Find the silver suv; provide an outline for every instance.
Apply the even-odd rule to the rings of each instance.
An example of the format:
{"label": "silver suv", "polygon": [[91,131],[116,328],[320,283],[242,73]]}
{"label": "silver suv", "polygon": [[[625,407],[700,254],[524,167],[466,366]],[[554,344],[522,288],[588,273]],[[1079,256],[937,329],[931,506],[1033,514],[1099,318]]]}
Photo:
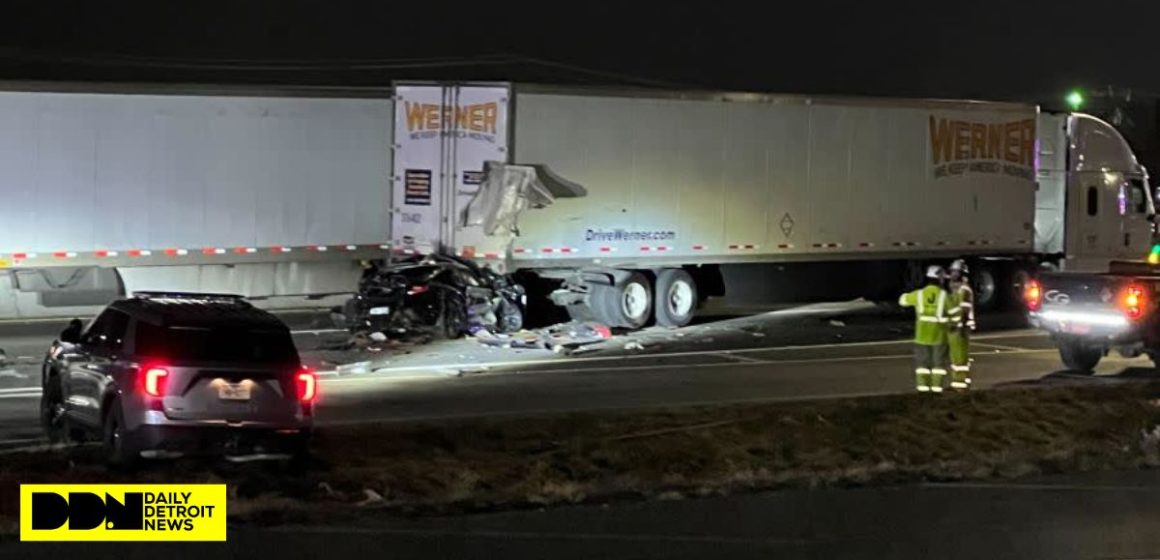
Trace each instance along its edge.
{"label": "silver suv", "polygon": [[305,453],[312,425],[313,404],[317,394],[317,377],[302,366],[289,329],[277,318],[234,295],[144,292],[112,303],[83,330],[76,319],[51,346],[45,360],[42,377],[41,420],[50,441],[99,437],[109,463],[126,466],[140,458],[164,458],[195,454],[211,454],[237,458],[291,458]]}

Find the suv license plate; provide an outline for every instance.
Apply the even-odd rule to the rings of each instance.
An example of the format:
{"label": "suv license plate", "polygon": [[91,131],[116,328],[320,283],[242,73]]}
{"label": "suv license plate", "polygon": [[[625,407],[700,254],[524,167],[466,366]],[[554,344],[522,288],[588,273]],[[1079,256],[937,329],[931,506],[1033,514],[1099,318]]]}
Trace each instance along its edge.
{"label": "suv license plate", "polygon": [[1061,325],[1064,332],[1072,334],[1089,334],[1091,330],[1091,326],[1083,323],[1072,323],[1070,324],[1065,324]]}
{"label": "suv license plate", "polygon": [[218,387],[219,394],[219,398],[223,400],[249,400],[251,397],[250,385],[243,383],[235,384],[225,383]]}

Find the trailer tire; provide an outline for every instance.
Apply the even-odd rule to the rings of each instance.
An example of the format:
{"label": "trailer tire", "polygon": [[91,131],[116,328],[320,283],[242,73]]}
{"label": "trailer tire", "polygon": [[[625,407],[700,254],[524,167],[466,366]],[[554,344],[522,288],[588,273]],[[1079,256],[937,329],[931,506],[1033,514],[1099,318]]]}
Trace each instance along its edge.
{"label": "trailer tire", "polygon": [[972,275],[972,288],[974,292],[974,304],[976,309],[980,311],[989,311],[995,309],[998,305],[1000,284],[998,279],[999,274],[994,266],[983,262],[979,262],[975,271]]}
{"label": "trailer tire", "polygon": [[682,327],[688,325],[694,317],[699,302],[696,282],[690,274],[682,269],[666,269],[659,271],[656,281],[654,306],[657,325],[668,327]]}
{"label": "trailer tire", "polygon": [[1094,369],[1104,355],[1101,348],[1083,344],[1079,339],[1061,339],[1058,343],[1060,357],[1064,364],[1070,371],[1085,374],[1092,374]]}
{"label": "trailer tire", "polygon": [[633,329],[639,329],[647,324],[652,315],[653,307],[652,285],[648,278],[640,272],[632,272],[618,280],[611,288],[595,289],[590,297],[596,300],[600,310],[597,317],[609,326]]}
{"label": "trailer tire", "polygon": [[1010,269],[1010,275],[1004,285],[1006,289],[1005,302],[1012,309],[1019,309],[1023,302],[1023,292],[1026,285],[1032,278],[1030,271],[1020,266],[1016,266]]}

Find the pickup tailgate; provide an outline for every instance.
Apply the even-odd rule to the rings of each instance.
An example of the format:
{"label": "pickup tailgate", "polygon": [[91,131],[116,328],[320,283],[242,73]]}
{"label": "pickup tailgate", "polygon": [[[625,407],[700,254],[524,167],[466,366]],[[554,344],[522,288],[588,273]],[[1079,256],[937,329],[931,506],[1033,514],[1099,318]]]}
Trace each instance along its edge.
{"label": "pickup tailgate", "polygon": [[[1031,316],[1041,327],[1053,332],[1080,335],[1118,336],[1128,332],[1136,321],[1147,315],[1151,305],[1155,300],[1154,291],[1155,279],[1144,280],[1131,276],[1108,274],[1057,273],[1044,275],[1039,279],[1041,292],[1037,308],[1032,304]],[[1129,298],[1129,293],[1134,294],[1134,298]]]}

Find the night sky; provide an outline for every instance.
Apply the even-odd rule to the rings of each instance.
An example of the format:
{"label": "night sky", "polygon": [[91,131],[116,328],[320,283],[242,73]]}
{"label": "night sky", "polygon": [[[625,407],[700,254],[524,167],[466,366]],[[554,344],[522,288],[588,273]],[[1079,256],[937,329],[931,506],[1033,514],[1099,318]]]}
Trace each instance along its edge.
{"label": "night sky", "polygon": [[371,86],[405,78],[471,78],[677,86],[716,89],[819,93],[1030,99],[1054,95],[1075,85],[1131,87],[1143,93],[1160,90],[1155,31],[1159,9],[1104,2],[965,2],[765,2],[760,9],[722,2],[646,5],[628,2],[578,3],[305,2],[274,1],[262,2],[10,2],[0,23],[0,74],[9,79],[285,83]]}

